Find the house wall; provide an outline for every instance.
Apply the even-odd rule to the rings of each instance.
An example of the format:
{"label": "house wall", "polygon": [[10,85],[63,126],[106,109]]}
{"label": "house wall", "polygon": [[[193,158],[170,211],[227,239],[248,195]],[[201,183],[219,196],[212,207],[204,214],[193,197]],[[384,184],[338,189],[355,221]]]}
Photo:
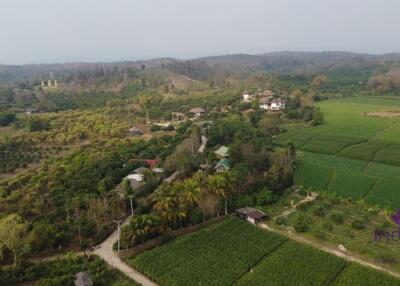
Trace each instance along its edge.
{"label": "house wall", "polygon": [[251,223],[254,224],[256,224],[256,222],[253,218],[247,217],[247,219],[246,220]]}

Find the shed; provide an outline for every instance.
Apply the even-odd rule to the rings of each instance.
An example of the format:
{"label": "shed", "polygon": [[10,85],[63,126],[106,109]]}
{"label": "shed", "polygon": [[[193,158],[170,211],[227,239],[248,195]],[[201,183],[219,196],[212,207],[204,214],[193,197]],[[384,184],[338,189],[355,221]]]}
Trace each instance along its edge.
{"label": "shed", "polygon": [[229,156],[229,148],[225,146],[221,146],[219,149],[214,152],[217,156],[217,157],[222,158],[230,157]]}
{"label": "shed", "polygon": [[230,170],[230,166],[229,159],[225,158],[221,160],[216,164],[217,165],[213,168],[217,171],[215,172],[221,172],[228,171]]}
{"label": "shed", "polygon": [[249,207],[245,207],[237,210],[235,212],[238,216],[238,217],[251,223],[255,224],[265,217],[266,217],[266,214],[263,212],[255,208]]}
{"label": "shed", "polygon": [[75,278],[74,282],[75,286],[93,286],[93,283],[90,277],[87,272],[80,272],[75,275],[76,280]]}

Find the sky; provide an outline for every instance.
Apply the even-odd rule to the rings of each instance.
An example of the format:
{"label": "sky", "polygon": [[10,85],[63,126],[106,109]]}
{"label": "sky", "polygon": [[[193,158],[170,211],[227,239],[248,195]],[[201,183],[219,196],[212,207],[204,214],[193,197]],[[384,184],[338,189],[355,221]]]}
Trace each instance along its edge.
{"label": "sky", "polygon": [[400,0],[198,0],[0,0],[0,64],[18,64],[86,61],[84,62],[136,60],[163,57],[173,57],[184,59],[204,56],[243,53],[257,54],[275,51],[328,51],[335,50],[379,54],[400,51],[399,25]]}

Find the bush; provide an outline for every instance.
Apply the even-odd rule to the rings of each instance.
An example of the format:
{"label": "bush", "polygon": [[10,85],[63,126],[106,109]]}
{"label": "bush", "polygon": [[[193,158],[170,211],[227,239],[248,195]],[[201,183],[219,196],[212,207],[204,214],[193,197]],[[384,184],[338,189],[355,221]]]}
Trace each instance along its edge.
{"label": "bush", "polygon": [[333,230],[333,225],[331,223],[327,222],[326,221],[323,225],[323,228],[327,230],[331,230],[329,231]]}
{"label": "bush", "polygon": [[322,240],[326,238],[326,236],[324,232],[322,231],[315,231],[314,234],[315,237]]}
{"label": "bush", "polygon": [[332,214],[330,218],[331,218],[332,221],[338,224],[342,224],[344,220],[344,215],[340,213],[336,213]]}
{"label": "bush", "polygon": [[299,217],[296,221],[294,225],[294,229],[299,233],[300,233],[304,232],[308,230],[308,226],[306,221],[304,217],[300,216]]}
{"label": "bush", "polygon": [[275,220],[276,224],[281,225],[287,225],[287,221],[285,217],[281,216],[279,218],[278,216]]}
{"label": "bush", "polygon": [[313,214],[316,216],[321,217],[325,216],[325,211],[323,207],[322,206],[318,206],[313,210]]}
{"label": "bush", "polygon": [[352,223],[352,227],[355,229],[360,230],[365,228],[364,221],[360,219],[355,219]]}
{"label": "bush", "polygon": [[151,132],[160,131],[161,130],[161,126],[157,125],[152,125],[151,129],[150,130]]}

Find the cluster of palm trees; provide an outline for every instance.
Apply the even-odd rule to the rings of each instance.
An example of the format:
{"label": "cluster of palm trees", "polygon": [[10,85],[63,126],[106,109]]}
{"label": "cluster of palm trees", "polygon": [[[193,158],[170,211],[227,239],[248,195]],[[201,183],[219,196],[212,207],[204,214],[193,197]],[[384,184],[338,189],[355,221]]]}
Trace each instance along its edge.
{"label": "cluster of palm trees", "polygon": [[237,188],[237,181],[234,172],[221,172],[213,175],[209,175],[202,173],[198,173],[194,176],[181,182],[176,182],[172,184],[164,183],[158,187],[152,195],[153,211],[151,214],[138,215],[133,217],[129,225],[123,229],[122,240],[130,246],[134,245],[169,230],[181,228],[199,222],[199,216],[204,221],[208,217],[219,216],[221,213],[228,214],[228,198],[236,192]]}

